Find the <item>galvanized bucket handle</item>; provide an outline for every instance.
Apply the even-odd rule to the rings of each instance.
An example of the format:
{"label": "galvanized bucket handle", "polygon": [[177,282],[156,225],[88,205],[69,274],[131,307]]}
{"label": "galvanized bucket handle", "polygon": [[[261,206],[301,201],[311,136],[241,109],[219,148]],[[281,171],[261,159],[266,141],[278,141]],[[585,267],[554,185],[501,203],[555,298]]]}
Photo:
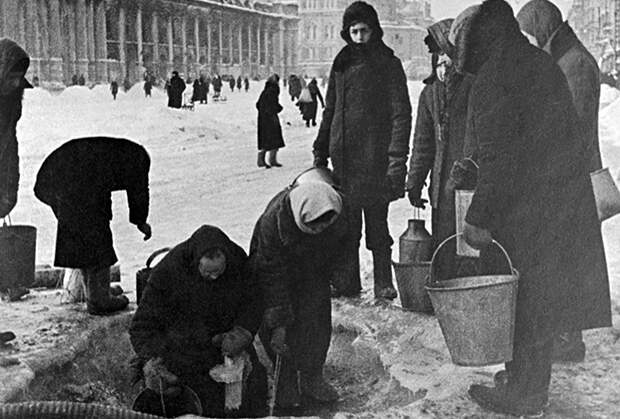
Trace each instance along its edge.
{"label": "galvanized bucket handle", "polygon": [[[447,238],[440,243],[435,250],[432,256],[429,271],[429,279],[428,284],[431,285],[437,281],[433,281],[434,263],[437,255],[442,247],[448,242],[460,236],[463,236],[463,233],[457,233]],[[517,272],[512,263],[512,261],[504,247],[500,243],[493,239],[492,244],[496,245],[501,251],[506,258],[509,266],[511,274],[513,274]]]}

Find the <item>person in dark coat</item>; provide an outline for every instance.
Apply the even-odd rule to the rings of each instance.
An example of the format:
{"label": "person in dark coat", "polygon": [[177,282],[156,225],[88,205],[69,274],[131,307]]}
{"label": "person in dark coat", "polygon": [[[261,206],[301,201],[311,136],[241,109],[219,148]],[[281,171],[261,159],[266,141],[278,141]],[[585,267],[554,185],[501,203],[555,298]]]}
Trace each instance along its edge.
{"label": "person in dark coat", "polygon": [[291,97],[291,101],[294,101],[300,97],[302,89],[302,85],[300,80],[298,76],[293,74],[292,73],[289,77],[288,82],[288,88],[289,94]]}
{"label": "person in dark coat", "polygon": [[216,74],[212,80],[212,83],[214,91],[214,98],[219,98],[219,97],[221,93],[222,85],[222,81],[220,76]]}
{"label": "person in dark coat", "polygon": [[17,203],[19,176],[19,166],[18,145],[16,131],[16,126],[22,114],[22,102],[24,89],[33,87],[25,78],[30,62],[28,54],[14,41],[5,38],[0,40],[0,180],[0,218],[4,217],[10,213]]}
{"label": "person in dark coat", "polygon": [[207,88],[205,84],[205,80],[203,74],[194,80],[193,85],[192,102],[198,102],[202,104],[207,102]]}
{"label": "person in dark coat", "polygon": [[[586,148],[590,154],[589,172],[593,172],[602,168],[598,131],[598,117],[600,97],[600,71],[595,59],[579,40],[568,23],[563,21],[561,11],[552,3],[547,0],[534,0],[525,4],[519,12],[517,18],[522,31],[533,37],[536,41],[535,45],[549,53],[565,75],[579,119],[579,123],[584,133],[582,139]],[[559,336],[554,347],[554,359],[565,361],[583,361],[586,352],[581,330]],[[587,282],[590,278],[582,278]]]}
{"label": "person in dark coat", "polygon": [[144,82],[143,88],[145,93],[145,97],[151,97],[152,87],[152,83],[149,77],[148,76]]}
{"label": "person in dark coat", "polygon": [[71,84],[75,86],[76,85],[78,85],[78,76],[77,74],[73,74],[71,80]]}
{"label": "person in dark coat", "polygon": [[247,92],[249,91],[250,83],[249,78],[246,76],[244,79],[244,86],[245,92]]}
{"label": "person in dark coat", "polygon": [[265,311],[259,336],[272,360],[278,356],[282,359],[281,371],[275,404],[279,410],[278,415],[289,415],[290,410],[300,406],[300,396],[304,395],[320,402],[332,402],[338,399],[338,393],[323,378],[323,369],[331,338],[331,312],[329,274],[337,261],[347,233],[346,221],[342,214],[342,196],[329,183],[308,181],[301,183],[296,183],[277,194],[270,202],[256,224],[252,237],[250,251],[251,266],[260,285],[265,301]]}
{"label": "person in dark coat", "polygon": [[480,405],[495,412],[520,416],[541,415],[548,400],[552,351],[554,336],[561,332],[611,326],[611,315],[609,289],[603,244],[589,173],[590,155],[582,139],[567,80],[550,55],[531,45],[521,32],[510,5],[502,0],[486,0],[480,7],[467,9],[453,22],[450,37],[457,49],[457,64],[460,70],[476,75],[470,93],[468,134],[474,138],[478,149],[479,172],[474,196],[466,216],[464,239],[475,248],[483,249],[483,260],[491,253],[489,246],[492,238],[504,246],[519,274],[512,360],[506,363],[505,381],[494,387],[476,385],[470,386],[469,395]]}
{"label": "person in dark coat", "polygon": [[228,81],[231,92],[234,92],[235,84],[235,78],[232,76],[231,75],[229,80],[230,81]]}
{"label": "person in dark coat", "polygon": [[110,267],[118,260],[114,251],[110,223],[112,216],[112,206],[111,195],[113,191],[126,190],[129,209],[129,220],[144,236],[144,240],[151,238],[151,228],[147,221],[149,206],[149,180],[150,157],[143,147],[127,139],[102,137],[90,137],[71,140],[64,144],[47,157],[39,170],[34,188],[35,196],[52,209],[58,221],[56,244],[55,266],[82,269],[86,282],[87,304],[88,313],[97,315],[105,314],[124,309],[129,302],[126,296],[110,296]]}
{"label": "person in dark coat", "polygon": [[242,87],[242,80],[241,76],[238,76],[237,80],[236,81],[237,90],[240,91],[241,91]]}
{"label": "person in dark coat", "polygon": [[[16,205],[18,197],[18,187],[20,175],[19,166],[18,144],[16,130],[17,123],[22,116],[22,104],[24,89],[33,87],[25,78],[30,62],[28,54],[14,41],[5,38],[0,40],[0,218],[7,216]],[[13,282],[14,278],[9,278],[3,275],[0,293],[6,294],[10,302],[17,300],[28,293],[27,289]],[[10,267],[10,260],[4,265]]]}
{"label": "person in dark coat", "polygon": [[168,101],[168,107],[175,108],[181,108],[183,100],[182,98],[183,92],[187,86],[177,71],[173,71],[172,76],[168,84],[167,92],[169,100]]}
{"label": "person in dark coat", "polygon": [[118,84],[116,80],[113,80],[110,84],[110,90],[113,97],[113,100],[116,100],[119,88]]}
{"label": "person in dark coat", "polygon": [[394,299],[397,294],[392,284],[391,249],[393,242],[388,230],[387,219],[389,203],[404,196],[412,115],[405,75],[401,62],[382,41],[383,33],[375,9],[365,2],[356,1],[345,10],[341,35],[347,44],[337,55],[332,66],[326,97],[326,104],[318,135],[313,146],[315,166],[324,167],[330,158],[337,179],[348,199],[347,217],[350,223],[352,241],[347,245],[346,256],[333,280],[334,295],[354,296],[360,293],[359,243],[361,235],[363,213],[366,231],[366,246],[373,254],[374,292],[376,298]]}
{"label": "person in dark coat", "polygon": [[283,109],[278,100],[280,91],[278,83],[279,79],[278,75],[272,75],[268,79],[256,105],[258,112],[258,158],[257,163],[258,167],[263,167],[267,168],[274,167],[281,167],[281,165],[277,160],[277,153],[279,149],[285,146],[282,134],[282,131],[278,115]]}
{"label": "person in dark coat", "polygon": [[159,380],[152,377],[163,379],[164,394],[168,394],[181,384],[189,386],[197,393],[201,401],[204,417],[230,417],[232,412],[225,411],[224,384],[215,382],[208,373],[215,365],[224,364],[224,356],[245,359],[245,370],[250,372],[244,387],[242,407],[233,416],[262,416],[266,415],[267,395],[266,371],[259,361],[253,345],[253,338],[261,323],[263,308],[259,288],[251,274],[246,253],[219,228],[203,224],[190,238],[174,247],[152,271],[129,330],[131,342],[137,356],[133,364],[138,378],[144,378],[148,388],[160,394]]}
{"label": "person in dark coat", "polygon": [[[431,173],[429,196],[432,209],[432,232],[435,247],[456,232],[455,213],[455,183],[450,180],[450,173],[454,163],[462,159],[467,116],[467,105],[472,81],[472,77],[458,73],[453,65],[454,47],[447,39],[453,19],[445,19],[430,26],[425,41],[432,56],[432,74],[424,80],[425,86],[420,95],[406,187],[411,206],[424,209],[428,200],[422,198],[422,191],[429,173]],[[436,268],[436,277],[446,279],[454,277],[456,267],[454,263],[455,245],[453,241],[447,244],[451,250],[440,253]]]}
{"label": "person in dark coat", "polygon": [[311,100],[310,102],[299,102],[298,105],[302,114],[303,120],[307,121],[306,122],[306,126],[309,127],[312,122],[312,126],[316,126],[316,117],[318,106],[318,101],[320,101],[322,107],[324,108],[325,104],[317,83],[317,79],[313,78],[307,87]]}

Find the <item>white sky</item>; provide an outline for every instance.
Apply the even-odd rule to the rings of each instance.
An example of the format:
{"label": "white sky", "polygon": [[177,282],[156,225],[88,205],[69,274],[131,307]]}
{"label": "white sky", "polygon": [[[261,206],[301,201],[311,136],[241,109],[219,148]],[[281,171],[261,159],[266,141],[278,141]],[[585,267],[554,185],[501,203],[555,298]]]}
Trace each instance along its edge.
{"label": "white sky", "polygon": [[[432,16],[438,20],[445,18],[453,18],[457,16],[460,11],[473,4],[481,3],[481,0],[431,0]],[[565,20],[567,17],[572,1],[566,0],[555,0],[554,2],[562,11]],[[528,0],[508,0],[512,6],[515,13],[515,15]]]}

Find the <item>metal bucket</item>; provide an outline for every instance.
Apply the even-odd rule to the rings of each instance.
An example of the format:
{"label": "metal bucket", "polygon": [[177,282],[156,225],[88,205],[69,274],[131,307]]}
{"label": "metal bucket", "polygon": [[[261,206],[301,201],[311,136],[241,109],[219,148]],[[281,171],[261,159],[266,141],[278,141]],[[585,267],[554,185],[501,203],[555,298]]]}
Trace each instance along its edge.
{"label": "metal bucket", "polygon": [[455,209],[456,227],[457,239],[456,254],[460,256],[479,257],[480,252],[468,245],[462,237],[460,233],[462,233],[465,225],[465,218],[474,194],[474,190],[465,190],[457,189],[455,192]]}
{"label": "metal bucket", "polygon": [[458,236],[453,235],[440,244],[434,254],[431,263],[429,283],[425,288],[428,292],[453,362],[454,364],[462,366],[483,366],[501,363],[512,360],[513,341],[517,292],[519,274],[514,268],[506,251],[499,243],[493,241],[501,250],[509,262],[511,274],[499,275],[472,276],[436,282],[433,281],[433,263],[438,252],[445,243]]}
{"label": "metal bucket", "polygon": [[35,275],[36,231],[35,226],[23,225],[10,225],[4,224],[0,229],[0,291],[5,291],[10,288],[25,287],[29,287],[34,283]]}
{"label": "metal bucket", "polygon": [[304,171],[296,177],[293,181],[290,186],[295,186],[303,183],[310,182],[323,182],[328,184],[332,186],[336,186],[336,183],[333,178],[333,173],[328,168],[322,167],[313,167]]}
{"label": "metal bucket", "polygon": [[607,167],[590,173],[590,175],[599,219],[601,222],[611,217],[620,213],[620,193]]}
{"label": "metal bucket", "polygon": [[419,262],[401,263],[393,261],[393,265],[400,299],[402,308],[409,311],[428,313],[433,312],[433,307],[429,295],[425,288],[426,283],[429,273],[431,262]]}

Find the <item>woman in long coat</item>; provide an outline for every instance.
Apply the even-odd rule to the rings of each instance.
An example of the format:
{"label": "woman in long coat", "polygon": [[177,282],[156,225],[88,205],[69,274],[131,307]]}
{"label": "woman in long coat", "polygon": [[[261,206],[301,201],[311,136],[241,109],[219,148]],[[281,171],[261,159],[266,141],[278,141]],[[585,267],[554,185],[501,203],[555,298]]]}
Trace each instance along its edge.
{"label": "woman in long coat", "polygon": [[[396,295],[392,280],[391,261],[391,248],[393,241],[389,234],[387,219],[390,202],[405,196],[406,163],[409,149],[412,115],[405,74],[401,62],[382,41],[383,32],[375,9],[365,2],[356,1],[345,10],[341,35],[347,43],[335,58],[330,75],[322,121],[313,148],[315,166],[326,166],[330,158],[335,176],[349,199],[347,211],[351,230],[351,241],[347,246],[346,256],[334,278],[335,295],[358,295],[361,289],[359,261],[359,245],[361,238],[363,214],[366,231],[366,245],[373,255],[374,294],[376,298],[394,299]],[[364,29],[363,35],[353,40],[351,32],[363,33],[360,28]]]}
{"label": "woman in long coat", "polygon": [[[522,30],[536,39],[536,45],[551,55],[566,77],[583,133],[582,140],[590,155],[589,171],[593,172],[602,168],[598,132],[598,120],[600,93],[600,73],[596,60],[579,40],[573,30],[568,23],[563,21],[561,11],[552,3],[546,0],[534,0],[525,4],[516,17]],[[581,361],[585,356],[585,346],[580,330],[560,336],[556,342],[554,349],[554,360]],[[587,282],[590,278],[582,278]]]}
{"label": "woman in long coat", "polygon": [[465,239],[474,247],[486,249],[492,236],[505,247],[520,275],[517,300],[512,362],[506,363],[507,384],[495,388],[478,385],[470,386],[470,395],[480,405],[496,412],[518,415],[541,414],[547,402],[551,370],[551,354],[554,336],[563,331],[611,326],[611,315],[608,280],[603,245],[592,188],[588,172],[590,160],[575,124],[578,119],[565,77],[549,55],[530,44],[523,35],[509,5],[504,0],[487,0],[479,8],[469,9],[458,17],[452,26],[451,35],[457,48],[457,63],[460,69],[476,75],[470,95],[468,131],[478,148],[479,174],[474,196],[466,216]]}
{"label": "woman in long coat", "polygon": [[283,109],[278,100],[280,91],[278,83],[279,78],[274,74],[266,82],[265,87],[256,104],[258,111],[258,159],[257,163],[258,167],[264,167],[269,168],[273,166],[280,167],[281,165],[277,160],[277,155],[278,149],[285,146],[282,134],[282,131],[278,115]]}
{"label": "woman in long coat", "polygon": [[317,81],[313,78],[307,87],[311,100],[303,102],[299,101],[298,105],[302,114],[303,120],[306,121],[306,126],[309,127],[312,122],[312,126],[316,126],[316,118],[318,107],[318,101],[320,101],[322,107],[324,108],[325,104],[321,93],[318,87]]}
{"label": "woman in long coat", "polygon": [[168,101],[168,107],[177,108],[181,108],[183,100],[182,98],[183,92],[186,87],[184,80],[180,77],[177,71],[173,71],[173,75],[170,80],[168,86],[167,92],[169,100]]}

